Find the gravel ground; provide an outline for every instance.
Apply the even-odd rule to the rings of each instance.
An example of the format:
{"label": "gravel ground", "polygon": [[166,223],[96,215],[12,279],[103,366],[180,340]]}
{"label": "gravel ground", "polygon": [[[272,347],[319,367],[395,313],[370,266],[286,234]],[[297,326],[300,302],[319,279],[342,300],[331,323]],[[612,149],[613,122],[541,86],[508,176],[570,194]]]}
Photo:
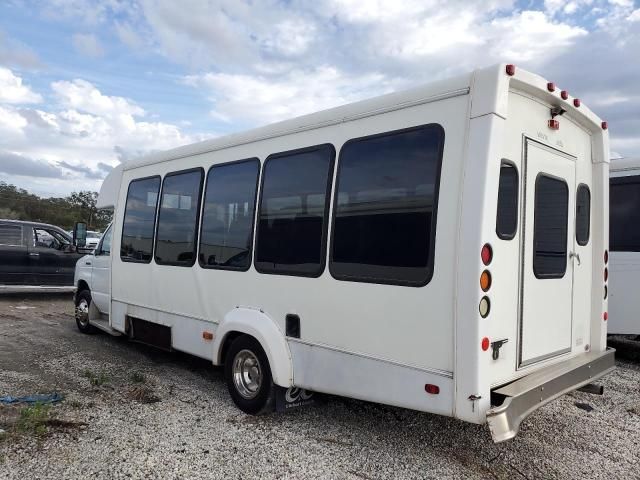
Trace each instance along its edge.
{"label": "gravel ground", "polygon": [[[245,416],[231,404],[221,373],[207,362],[179,353],[168,354],[103,334],[81,335],[74,326],[70,296],[0,297],[0,396],[59,391],[66,399],[50,409],[57,422],[49,425],[45,434],[13,433],[20,407],[0,407],[0,427],[10,432],[0,437],[0,478],[20,479],[131,478],[189,479],[194,478],[321,478],[370,479],[409,478],[640,478],[640,364],[621,360],[616,371],[604,379],[605,396],[572,393],[546,406],[527,419],[515,441],[493,445],[487,428],[437,416],[331,396],[321,404],[290,412],[261,417]],[[576,403],[589,404],[591,411],[576,407]]]}

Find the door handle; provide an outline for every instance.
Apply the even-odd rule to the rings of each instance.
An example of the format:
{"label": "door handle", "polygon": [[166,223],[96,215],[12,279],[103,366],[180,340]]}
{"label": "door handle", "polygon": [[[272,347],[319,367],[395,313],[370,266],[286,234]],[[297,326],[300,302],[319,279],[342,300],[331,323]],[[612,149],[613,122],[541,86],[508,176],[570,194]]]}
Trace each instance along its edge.
{"label": "door handle", "polygon": [[30,251],[29,256],[34,257],[39,257],[40,255],[39,253],[31,252]]}
{"label": "door handle", "polygon": [[581,265],[580,255],[578,253],[574,252],[570,252],[569,257],[571,258],[575,258],[577,261],[579,266],[580,265]]}
{"label": "door handle", "polygon": [[85,261],[85,265],[91,266],[89,265],[93,264],[89,261]]}

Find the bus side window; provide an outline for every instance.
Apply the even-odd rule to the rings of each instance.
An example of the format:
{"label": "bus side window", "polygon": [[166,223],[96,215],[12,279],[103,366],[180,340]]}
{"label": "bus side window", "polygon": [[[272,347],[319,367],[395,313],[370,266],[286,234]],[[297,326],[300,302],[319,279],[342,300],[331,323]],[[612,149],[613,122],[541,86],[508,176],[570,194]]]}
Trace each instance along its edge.
{"label": "bus side window", "polygon": [[582,184],[578,186],[576,197],[576,241],[581,246],[587,245],[589,241],[590,231],[590,191],[587,185]]}
{"label": "bus side window", "polygon": [[497,208],[496,227],[496,233],[500,239],[506,240],[510,240],[514,238],[517,230],[518,218],[518,204],[519,182],[517,169],[512,163],[502,162],[500,171]]}
{"label": "bus side window", "polygon": [[426,285],[433,275],[437,205],[444,140],[444,130],[439,124],[422,126],[349,140],[342,148],[339,160],[336,189],[330,267],[333,277],[340,280],[412,286]]}
{"label": "bus side window", "polygon": [[204,268],[214,268],[240,270],[247,270],[251,263],[251,255],[256,194],[260,163],[256,158],[226,164],[216,165],[210,169],[206,184],[200,240],[199,263]]}
{"label": "bus side window", "polygon": [[167,174],[163,182],[156,237],[155,259],[158,264],[190,267],[195,263],[197,239],[197,228],[202,187],[203,169],[199,168]]}
{"label": "bus side window", "polygon": [[332,145],[326,144],[299,150],[271,155],[266,159],[263,169],[263,183],[259,208],[256,244],[255,265],[258,272],[265,273],[317,277],[324,271],[328,217],[328,202],[330,194],[335,150]]}
{"label": "bus side window", "polygon": [[159,176],[142,179],[134,180],[129,184],[125,208],[120,255],[122,260],[126,262],[151,263],[157,204],[158,195],[161,181]]}

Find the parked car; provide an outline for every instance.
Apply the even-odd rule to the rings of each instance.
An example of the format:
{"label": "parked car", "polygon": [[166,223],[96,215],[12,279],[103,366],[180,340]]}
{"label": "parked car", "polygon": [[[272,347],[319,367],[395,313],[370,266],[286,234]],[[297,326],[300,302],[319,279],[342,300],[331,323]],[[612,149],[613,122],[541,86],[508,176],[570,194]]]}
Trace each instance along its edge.
{"label": "parked car", "polygon": [[75,264],[86,252],[80,252],[73,244],[71,237],[59,227],[40,223],[11,220],[0,220],[0,291],[12,290],[18,288],[73,288],[73,281]]}

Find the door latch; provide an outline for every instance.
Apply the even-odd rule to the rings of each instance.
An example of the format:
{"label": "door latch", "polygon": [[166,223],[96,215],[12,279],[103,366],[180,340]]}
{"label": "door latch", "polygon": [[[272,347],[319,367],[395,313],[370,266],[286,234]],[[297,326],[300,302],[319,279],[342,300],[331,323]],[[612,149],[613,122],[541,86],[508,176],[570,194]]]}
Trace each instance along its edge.
{"label": "door latch", "polygon": [[577,261],[579,266],[581,264],[580,255],[578,253],[574,252],[570,252],[569,257],[571,258],[575,258]]}
{"label": "door latch", "polygon": [[501,339],[503,340],[498,340],[491,343],[492,351],[492,356],[493,360],[497,360],[499,357],[499,352],[501,347],[508,342],[508,339]]}

